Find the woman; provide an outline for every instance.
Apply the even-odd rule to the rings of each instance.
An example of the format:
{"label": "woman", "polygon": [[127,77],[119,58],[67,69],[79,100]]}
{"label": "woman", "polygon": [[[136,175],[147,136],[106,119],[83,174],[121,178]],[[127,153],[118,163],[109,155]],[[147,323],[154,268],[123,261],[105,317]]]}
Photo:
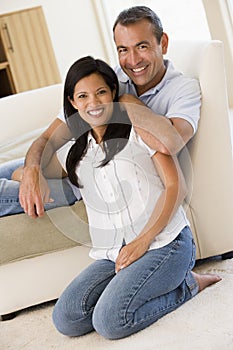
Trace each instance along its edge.
{"label": "woman", "polygon": [[73,280],[56,303],[53,314],[54,324],[60,332],[69,336],[79,336],[95,330],[108,339],[117,339],[125,337],[145,328],[169,312],[174,310],[207,286],[218,281],[220,277],[209,275],[198,275],[191,271],[195,262],[195,247],[187,219],[181,204],[185,195],[185,183],[176,158],[160,154],[148,147],[137,134],[136,130],[132,127],[126,111],[118,103],[118,81],[114,72],[105,62],[88,56],[78,60],[71,66],[66,78],[64,92],[64,109],[67,123],[74,135],[76,141],[69,151],[66,162],[66,169],[71,182],[79,187],[87,209],[91,237],[93,246],[89,254],[95,261]]}

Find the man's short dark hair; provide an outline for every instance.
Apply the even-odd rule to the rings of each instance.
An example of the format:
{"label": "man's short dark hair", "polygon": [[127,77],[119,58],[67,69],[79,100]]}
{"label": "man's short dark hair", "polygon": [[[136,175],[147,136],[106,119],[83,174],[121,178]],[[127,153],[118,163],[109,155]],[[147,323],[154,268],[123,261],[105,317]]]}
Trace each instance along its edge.
{"label": "man's short dark hair", "polygon": [[153,31],[158,43],[160,43],[163,32],[163,27],[160,19],[155,12],[148,7],[144,6],[136,6],[129,8],[122,11],[118,16],[113,26],[113,32],[115,31],[115,27],[119,24],[126,26],[130,24],[138,22],[144,19],[148,20],[153,26]]}

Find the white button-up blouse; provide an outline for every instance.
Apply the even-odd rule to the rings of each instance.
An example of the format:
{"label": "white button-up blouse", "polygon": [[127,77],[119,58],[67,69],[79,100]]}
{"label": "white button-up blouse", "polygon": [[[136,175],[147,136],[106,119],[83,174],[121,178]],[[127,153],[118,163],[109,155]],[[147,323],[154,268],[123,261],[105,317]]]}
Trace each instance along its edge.
{"label": "white button-up blouse", "polygon": [[[104,158],[104,153],[100,145],[96,143],[95,139],[89,133],[87,152],[79,163],[76,169],[79,181],[82,186],[80,190],[83,199],[86,206],[92,243],[92,248],[90,252],[90,256],[95,259],[108,259],[115,261],[122,245],[131,241],[138,236],[147,222],[164,187],[151,158],[155,151],[149,148],[136,133],[132,127],[129,140],[124,149],[114,156],[114,157],[107,165],[100,167],[100,163]],[[173,218],[169,223],[154,240],[151,244],[149,249],[155,249],[166,245],[176,238],[182,229],[189,224],[185,214],[184,209],[180,206]]]}

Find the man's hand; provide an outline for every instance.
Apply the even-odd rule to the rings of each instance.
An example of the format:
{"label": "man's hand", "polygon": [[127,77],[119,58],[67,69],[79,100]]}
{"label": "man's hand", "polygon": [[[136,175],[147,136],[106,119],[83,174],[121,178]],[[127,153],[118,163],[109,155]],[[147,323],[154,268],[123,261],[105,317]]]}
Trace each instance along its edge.
{"label": "man's hand", "polygon": [[40,171],[39,167],[24,167],[22,179],[20,184],[19,197],[20,203],[24,210],[29,216],[33,218],[42,217],[44,213],[44,203],[52,202],[53,201],[50,197],[50,190],[47,182],[45,178]]}
{"label": "man's hand", "polygon": [[116,260],[115,269],[116,273],[117,273],[122,269],[128,266],[137,260],[141,257],[147,252],[149,245],[149,244],[145,238],[138,238],[124,246],[120,251],[120,252]]}
{"label": "man's hand", "polygon": [[21,182],[22,181],[23,173],[23,166],[21,166],[15,170],[12,174],[11,179],[15,181]]}
{"label": "man's hand", "polygon": [[124,104],[125,103],[127,107],[128,102],[129,103],[132,103],[140,105],[145,106],[143,102],[138,98],[135,96],[131,94],[124,94],[119,97],[119,102]]}

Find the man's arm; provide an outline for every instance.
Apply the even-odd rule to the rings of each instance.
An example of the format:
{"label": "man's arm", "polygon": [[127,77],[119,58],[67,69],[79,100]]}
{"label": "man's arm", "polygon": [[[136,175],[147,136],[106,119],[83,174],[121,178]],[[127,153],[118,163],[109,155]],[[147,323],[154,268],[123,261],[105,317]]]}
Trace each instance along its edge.
{"label": "man's arm", "polygon": [[185,145],[189,141],[193,135],[193,128],[189,122],[181,118],[169,118],[156,114],[135,96],[129,94],[125,94],[120,97],[119,101],[123,103],[128,113],[129,117],[137,132],[149,147],[156,150],[161,153],[169,155],[176,155]]}
{"label": "man's arm", "polygon": [[20,185],[19,196],[20,203],[26,213],[30,216],[34,218],[43,216],[44,212],[44,203],[48,202],[52,199],[49,198],[50,191],[46,180],[43,174],[43,170],[47,167],[55,152],[71,138],[71,134],[66,124],[57,118],[31,145],[27,153],[21,181]]}
{"label": "man's arm", "polygon": [[[57,156],[56,152],[51,159],[48,164],[44,169],[43,167],[43,176],[47,179],[57,179],[64,178],[68,176],[67,172],[64,170],[60,162],[57,157]],[[15,181],[21,182],[24,170],[24,166],[22,166],[18,168],[12,173],[11,179]]]}

